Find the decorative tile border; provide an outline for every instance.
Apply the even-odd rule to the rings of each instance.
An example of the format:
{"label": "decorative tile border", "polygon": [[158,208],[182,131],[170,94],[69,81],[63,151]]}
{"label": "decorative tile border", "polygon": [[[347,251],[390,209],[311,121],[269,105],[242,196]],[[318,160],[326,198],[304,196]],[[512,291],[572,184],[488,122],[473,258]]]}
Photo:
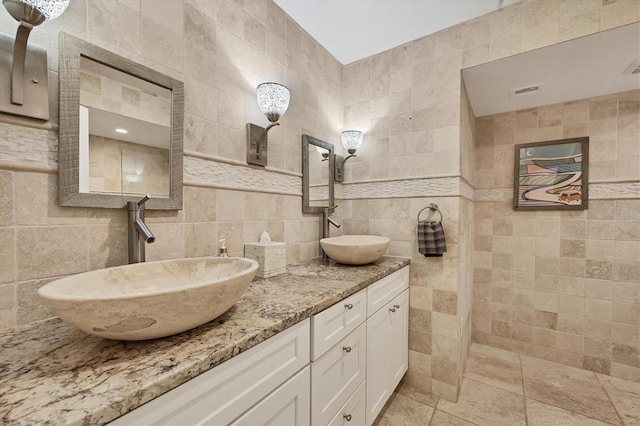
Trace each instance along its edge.
{"label": "decorative tile border", "polygon": [[14,163],[26,166],[34,166],[57,167],[58,151],[58,137],[57,132],[46,129],[27,127],[0,122],[0,162],[9,163]]}
{"label": "decorative tile border", "polygon": [[185,185],[201,186],[228,189],[272,193],[301,196],[302,179],[297,176],[269,171],[246,166],[236,165],[194,157],[184,156],[184,177]]}
{"label": "decorative tile border", "polygon": [[[612,182],[590,183],[589,188],[589,199],[593,200],[620,199],[640,199],[640,181],[634,182]],[[499,201],[506,202],[511,202],[513,198],[513,188],[495,188],[493,189],[476,189],[474,195],[474,200],[477,202]]]}
{"label": "decorative tile border", "polygon": [[589,199],[640,199],[640,181],[635,182],[619,182],[597,183],[591,183],[589,186]]}
{"label": "decorative tile border", "polygon": [[461,196],[461,184],[462,180],[458,177],[443,177],[441,178],[422,178],[367,182],[342,184],[339,193],[339,198],[346,199],[381,198],[401,198],[435,196]]}

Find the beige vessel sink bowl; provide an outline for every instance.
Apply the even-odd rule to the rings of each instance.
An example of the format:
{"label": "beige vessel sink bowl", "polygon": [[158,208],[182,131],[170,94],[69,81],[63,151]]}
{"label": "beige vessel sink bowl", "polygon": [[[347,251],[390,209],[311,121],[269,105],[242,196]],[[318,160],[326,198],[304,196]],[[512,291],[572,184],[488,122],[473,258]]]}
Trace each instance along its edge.
{"label": "beige vessel sink bowl", "polygon": [[247,289],[257,271],[258,263],[252,259],[238,258],[203,257],[141,263],[110,268],[83,273],[57,280],[40,288],[38,292],[47,307],[57,316],[67,323],[87,333],[109,339],[126,340],[140,340],[164,337],[191,329],[213,320],[231,308]]}
{"label": "beige vessel sink bowl", "polygon": [[321,245],[326,254],[332,259],[339,263],[353,265],[361,265],[373,262],[384,255],[390,243],[390,239],[386,237],[366,235],[345,235],[340,237],[325,238],[320,240]]}

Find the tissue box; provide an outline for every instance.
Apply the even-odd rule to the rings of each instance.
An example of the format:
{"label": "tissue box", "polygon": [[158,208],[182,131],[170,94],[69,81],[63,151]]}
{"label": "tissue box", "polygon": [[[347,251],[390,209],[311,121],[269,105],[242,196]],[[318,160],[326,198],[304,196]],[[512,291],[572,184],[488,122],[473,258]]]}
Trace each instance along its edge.
{"label": "tissue box", "polygon": [[259,264],[256,276],[260,278],[267,278],[275,276],[285,272],[286,268],[286,243],[282,242],[271,242],[266,244],[256,243],[248,243],[244,245],[244,257],[251,259],[256,260]]}

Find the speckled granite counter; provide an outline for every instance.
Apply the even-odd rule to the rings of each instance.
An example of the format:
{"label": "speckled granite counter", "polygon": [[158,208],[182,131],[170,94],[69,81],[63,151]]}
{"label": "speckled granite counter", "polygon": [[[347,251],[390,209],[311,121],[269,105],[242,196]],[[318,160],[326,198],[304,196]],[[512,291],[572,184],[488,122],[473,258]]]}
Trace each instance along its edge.
{"label": "speckled granite counter", "polygon": [[41,322],[0,333],[0,425],[31,425],[104,424],[244,351],[285,329],[313,315],[408,264],[408,258],[385,257],[373,264],[355,267],[316,260],[288,267],[286,273],[269,279],[255,279],[243,297],[226,313],[217,319],[197,328],[174,336],[150,341],[124,342],[106,340],[91,336],[68,326],[56,319]]}

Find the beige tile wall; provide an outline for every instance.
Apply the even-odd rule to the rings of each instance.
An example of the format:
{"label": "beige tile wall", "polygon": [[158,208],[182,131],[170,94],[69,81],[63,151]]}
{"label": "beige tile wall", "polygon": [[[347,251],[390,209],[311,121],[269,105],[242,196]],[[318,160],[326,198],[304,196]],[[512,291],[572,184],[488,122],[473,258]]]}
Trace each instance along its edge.
{"label": "beige tile wall", "polygon": [[[511,202],[477,202],[475,214],[476,227],[474,273],[473,337],[476,341],[614,376],[640,381],[640,199],[590,200],[588,209],[579,211],[512,211]],[[590,136],[589,182],[640,181],[640,90],[478,118],[476,143],[478,186],[484,188],[512,187],[513,167],[507,159],[513,156],[513,144],[581,136]]]}
{"label": "beige tile wall", "polygon": [[[275,177],[281,171],[301,173],[301,133],[336,143],[342,130],[342,65],[307,34],[270,0],[73,0],[65,14],[34,29],[29,41],[47,47],[50,73],[52,120],[44,125],[27,119],[0,116],[0,329],[49,317],[34,294],[37,288],[54,278],[89,270],[124,264],[127,260],[126,211],[104,209],[62,208],[57,206],[57,106],[58,32],[67,32],[185,82],[185,150],[241,162],[245,161],[245,124],[249,121],[264,126],[268,121],[259,111],[255,97],[255,85],[265,81],[276,81],[286,84],[292,91],[291,107],[281,120],[282,125],[269,132],[269,165]],[[283,190],[281,194],[253,192],[216,187],[217,181],[184,187],[184,210],[171,212],[147,211],[147,221],[158,240],[147,248],[147,260],[154,260],[216,254],[219,238],[226,238],[231,255],[243,255],[243,242],[255,242],[266,229],[274,240],[287,241],[287,263],[319,256],[319,221],[317,215],[302,215],[300,191]],[[14,36],[17,23],[0,7],[0,31]]]}
{"label": "beige tile wall", "polygon": [[[525,0],[499,10],[345,66],[343,79],[345,128],[359,128],[365,132],[365,144],[346,166],[346,182],[378,181],[459,175],[476,188],[485,188],[481,166],[489,161],[493,164],[493,157],[474,150],[473,137],[474,120],[466,102],[460,76],[460,69],[616,27],[640,20],[640,3],[635,0],[595,0],[579,1]],[[484,231],[485,223],[470,219],[473,203],[462,197],[446,198],[435,197],[409,199],[401,198],[354,200],[341,213],[349,225],[348,232],[381,233],[392,238],[391,252],[412,257],[409,382],[420,388],[451,400],[456,399],[471,331],[468,313],[472,298],[472,270],[469,265],[484,261],[473,251],[474,235]],[[452,245],[444,259],[426,259],[417,253],[414,215],[396,212],[398,220],[384,219],[390,212],[367,210],[400,205],[424,207],[431,202],[437,202],[444,214],[447,239]],[[507,182],[513,156],[512,152],[496,161],[509,167],[496,167],[491,177]],[[498,239],[496,244],[506,252],[495,255],[495,262],[505,267],[513,264],[513,252],[505,251],[509,241]],[[509,228],[502,217],[498,216],[496,228]],[[454,299],[458,305],[454,314],[451,308]],[[614,161],[626,161],[622,155]],[[594,169],[605,167],[595,164]]]}
{"label": "beige tile wall", "polygon": [[[244,162],[244,122],[263,122],[252,98],[253,86],[266,79],[285,80],[295,95],[281,127],[270,135],[270,166],[294,172],[300,172],[300,133],[308,133],[336,144],[341,130],[354,127],[365,130],[365,144],[348,164],[345,178],[350,182],[373,179],[457,175],[473,180],[472,157],[460,152],[462,146],[469,148],[465,112],[461,107],[460,67],[466,67],[640,20],[640,4],[635,0],[597,0],[573,1],[527,0],[349,65],[342,67],[270,1],[195,0],[179,1],[137,0],[119,1],[95,0],[72,2],[72,8],[61,18],[33,31],[32,41],[48,48],[50,69],[57,70],[57,31],[61,29],[186,81],[185,149]],[[469,272],[472,226],[469,222],[471,203],[461,197],[342,200],[336,215],[346,224],[339,232],[382,234],[392,237],[390,253],[412,257],[409,382],[448,399],[456,399],[470,327],[460,323],[470,297],[468,279],[460,277]],[[24,297],[32,292],[19,290],[41,285],[38,276],[52,272],[26,273],[16,234],[27,235],[30,225],[18,224],[23,214],[55,233],[68,226],[88,236],[80,242],[91,249],[77,260],[72,249],[64,255],[65,273],[123,263],[122,249],[125,222],[121,212],[57,208],[55,201],[55,173],[34,173],[49,190],[19,190],[33,173],[4,168],[0,173],[3,202],[0,206],[1,267],[0,272],[0,319],[4,326],[18,323],[19,306],[32,306]],[[267,225],[289,243],[288,262],[317,255],[318,218],[301,216],[299,196],[259,194],[208,188],[186,187],[184,211],[148,215],[163,242],[148,252],[154,258],[207,254],[214,251],[212,242],[222,235],[229,237],[232,252],[239,250],[242,239]],[[425,258],[417,254],[415,214],[430,202],[437,202],[444,215],[449,251],[443,259]],[[265,202],[283,203],[284,209],[271,220],[255,214],[255,207]],[[43,249],[46,244],[63,245],[65,240],[54,236],[34,247],[48,256],[63,256]],[[3,10],[0,14],[0,31],[12,32],[15,25]],[[619,233],[635,233],[635,225],[620,220]],[[509,253],[497,253],[495,264],[509,266]],[[39,204],[16,213],[15,206],[27,204],[30,199]],[[487,223],[475,220],[476,234],[486,231]],[[17,134],[33,139],[33,132],[22,128]],[[552,306],[554,301],[541,296],[538,304]],[[628,261],[618,268],[625,275],[629,270]],[[499,222],[495,227],[508,230],[508,224]],[[488,160],[477,154],[476,163]],[[475,251],[474,263],[482,259]],[[508,243],[498,238],[498,247]],[[47,270],[56,261],[46,262]]]}

